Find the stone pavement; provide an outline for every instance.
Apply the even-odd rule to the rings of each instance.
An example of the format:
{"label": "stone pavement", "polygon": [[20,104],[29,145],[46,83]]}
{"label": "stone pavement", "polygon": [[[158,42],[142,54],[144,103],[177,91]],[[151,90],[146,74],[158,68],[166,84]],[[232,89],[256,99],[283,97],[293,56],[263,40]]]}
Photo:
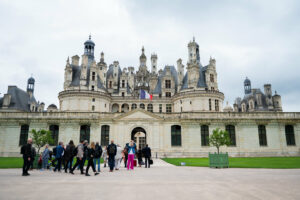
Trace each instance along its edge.
{"label": "stone pavement", "polygon": [[81,175],[76,170],[75,175],[46,171],[31,171],[31,176],[27,177],[21,177],[21,169],[0,169],[0,199],[10,200],[11,199],[28,199],[32,200],[63,199],[85,200],[102,199],[118,200],[119,199],[133,200],[138,199],[144,200],[179,199],[187,200],[196,199],[258,199],[300,199],[300,169],[213,169],[201,167],[176,167],[166,163],[161,160],[154,160],[154,165],[149,169],[141,168],[137,168],[133,171],[128,171],[123,168],[112,173],[108,172],[108,168],[102,168],[102,172],[97,176],[86,177]]}

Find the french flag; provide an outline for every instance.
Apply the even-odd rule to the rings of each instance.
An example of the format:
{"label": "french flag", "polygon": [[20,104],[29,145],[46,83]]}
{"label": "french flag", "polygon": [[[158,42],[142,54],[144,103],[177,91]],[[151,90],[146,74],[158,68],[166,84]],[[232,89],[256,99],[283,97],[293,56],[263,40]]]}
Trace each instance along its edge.
{"label": "french flag", "polygon": [[152,100],[153,96],[154,95],[152,95],[147,92],[143,90],[140,90],[140,99],[148,99]]}

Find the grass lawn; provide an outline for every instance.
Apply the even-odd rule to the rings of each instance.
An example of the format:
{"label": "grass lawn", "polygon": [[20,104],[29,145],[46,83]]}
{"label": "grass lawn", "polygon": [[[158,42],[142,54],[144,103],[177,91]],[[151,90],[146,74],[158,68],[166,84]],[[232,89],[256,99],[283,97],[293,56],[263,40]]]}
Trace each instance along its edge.
{"label": "grass lawn", "polygon": [[[300,157],[243,157],[238,158],[236,157],[234,158],[229,158],[229,167],[234,168],[276,168],[280,169],[289,168],[300,168]],[[207,167],[209,167],[209,159],[207,158],[164,158],[163,160],[169,163],[177,166],[181,166],[181,162],[185,162],[187,167],[188,166]]]}
{"label": "grass lawn", "polygon": [[[23,158],[21,157],[0,157],[0,169],[3,168],[1,169],[10,168],[22,168],[23,164]],[[73,161],[73,166],[76,162],[76,157]],[[101,158],[101,163],[103,163],[103,158]],[[85,165],[87,165],[87,161],[86,160]]]}

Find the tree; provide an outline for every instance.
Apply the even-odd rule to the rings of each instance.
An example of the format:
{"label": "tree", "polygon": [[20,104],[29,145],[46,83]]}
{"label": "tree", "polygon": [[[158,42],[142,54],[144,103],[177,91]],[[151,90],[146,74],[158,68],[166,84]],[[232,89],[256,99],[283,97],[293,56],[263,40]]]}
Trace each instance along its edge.
{"label": "tree", "polygon": [[50,144],[54,142],[51,135],[51,131],[47,130],[41,129],[38,131],[37,131],[34,129],[31,130],[32,135],[33,143],[38,149],[38,155],[40,150],[44,145],[51,143]]}
{"label": "tree", "polygon": [[231,144],[231,142],[228,132],[224,130],[222,130],[218,128],[217,128],[213,130],[213,134],[209,137],[209,141],[211,146],[215,146],[217,149],[218,154],[219,154],[219,150],[221,146],[227,146]]}

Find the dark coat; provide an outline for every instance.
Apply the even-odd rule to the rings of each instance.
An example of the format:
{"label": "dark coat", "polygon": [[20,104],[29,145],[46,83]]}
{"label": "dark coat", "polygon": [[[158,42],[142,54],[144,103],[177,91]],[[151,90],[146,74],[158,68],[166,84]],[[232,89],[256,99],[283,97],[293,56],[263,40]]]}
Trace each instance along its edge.
{"label": "dark coat", "polygon": [[95,150],[92,148],[88,148],[87,146],[86,150],[87,154],[87,159],[90,160],[95,158]]}
{"label": "dark coat", "polygon": [[151,149],[149,147],[145,147],[144,149],[143,147],[143,153],[145,158],[150,158],[151,156]]}
{"label": "dark coat", "polygon": [[95,158],[97,158],[97,159],[101,157],[102,155],[102,151],[103,153],[102,147],[100,145],[96,144],[95,149]]}
{"label": "dark coat", "polygon": [[[110,156],[115,156],[117,152],[117,146],[114,144],[110,144],[109,146],[108,144],[107,150],[107,154]],[[114,153],[110,153],[111,151],[112,150],[114,149]]]}
{"label": "dark coat", "polygon": [[22,146],[22,150],[21,150],[23,153],[22,152],[23,156],[24,157],[31,157],[32,155],[32,145],[30,144],[26,144]]}
{"label": "dark coat", "polygon": [[65,160],[69,160],[74,157],[73,153],[75,148],[75,146],[73,145],[67,145],[64,155]]}

